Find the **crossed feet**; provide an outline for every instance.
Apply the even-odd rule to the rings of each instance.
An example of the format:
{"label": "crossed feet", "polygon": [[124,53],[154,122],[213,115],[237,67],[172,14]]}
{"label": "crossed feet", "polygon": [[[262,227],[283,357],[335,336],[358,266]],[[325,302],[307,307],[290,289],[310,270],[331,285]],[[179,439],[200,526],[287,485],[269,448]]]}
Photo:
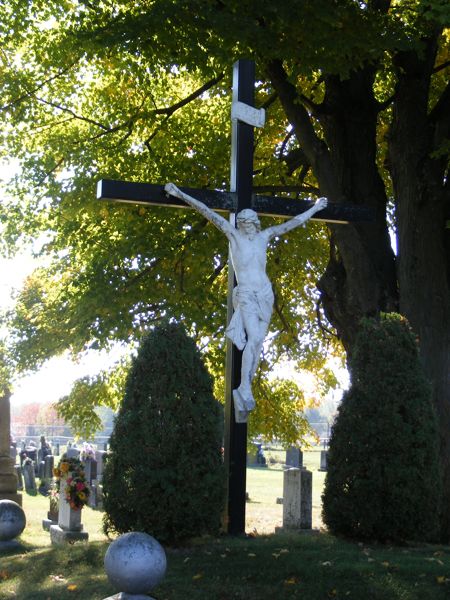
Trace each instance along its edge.
{"label": "crossed feet", "polygon": [[248,414],[254,409],[255,405],[255,401],[252,394],[250,389],[241,387],[242,385],[238,388],[233,390],[233,394],[235,411],[235,419],[237,423],[247,423]]}

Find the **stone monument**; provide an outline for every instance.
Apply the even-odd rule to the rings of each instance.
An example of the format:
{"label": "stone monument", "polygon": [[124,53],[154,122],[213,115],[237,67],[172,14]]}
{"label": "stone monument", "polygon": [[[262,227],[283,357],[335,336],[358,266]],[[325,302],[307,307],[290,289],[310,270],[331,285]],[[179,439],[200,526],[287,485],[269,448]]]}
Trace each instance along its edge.
{"label": "stone monument", "polygon": [[25,514],[21,506],[13,501],[4,499],[0,501],[0,551],[4,549],[10,549],[11,547],[20,546],[14,539],[20,535],[24,529],[26,524]]}
{"label": "stone monument", "polygon": [[118,537],[109,547],[106,553],[104,561],[105,569],[109,580],[116,589],[121,590],[117,594],[104,600],[154,600],[147,594],[161,582],[165,574],[167,566],[165,551],[156,539],[144,532],[129,532]]}
{"label": "stone monument", "polygon": [[63,455],[58,467],[55,469],[56,483],[59,489],[58,525],[50,525],[50,536],[53,544],[72,543],[76,541],[87,541],[89,536],[88,533],[83,531],[83,527],[81,520],[82,508],[88,502],[89,494],[89,489],[85,480],[81,462],[77,459]]}
{"label": "stone monument", "polygon": [[22,495],[17,493],[18,482],[15,470],[15,460],[11,458],[10,451],[10,392],[4,390],[0,397],[0,499],[10,500],[22,506]]}
{"label": "stone monument", "polygon": [[312,530],[312,472],[304,468],[289,468],[284,471],[283,492],[283,524],[282,528],[276,528],[276,532],[282,532],[288,530]]}

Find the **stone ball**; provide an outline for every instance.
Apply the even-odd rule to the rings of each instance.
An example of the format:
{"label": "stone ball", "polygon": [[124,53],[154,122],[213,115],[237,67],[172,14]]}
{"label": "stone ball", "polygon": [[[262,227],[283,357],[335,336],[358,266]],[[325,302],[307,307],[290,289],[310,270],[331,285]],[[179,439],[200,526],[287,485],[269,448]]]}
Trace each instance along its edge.
{"label": "stone ball", "polygon": [[9,541],[19,536],[25,528],[26,522],[25,514],[21,506],[12,500],[2,499],[4,500],[0,500],[0,541]]}
{"label": "stone ball", "polygon": [[104,564],[109,581],[118,591],[133,594],[145,594],[160,583],[166,572],[167,563],[164,549],[154,537],[142,532],[130,532],[122,535],[112,542],[105,555]]}

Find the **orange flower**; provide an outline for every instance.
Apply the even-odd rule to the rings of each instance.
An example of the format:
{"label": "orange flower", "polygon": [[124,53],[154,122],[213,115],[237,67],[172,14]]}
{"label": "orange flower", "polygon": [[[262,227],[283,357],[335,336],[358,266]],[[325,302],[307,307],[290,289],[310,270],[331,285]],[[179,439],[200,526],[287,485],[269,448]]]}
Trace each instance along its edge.
{"label": "orange flower", "polygon": [[56,478],[59,478],[61,474],[59,469],[56,466],[53,470],[53,473]]}
{"label": "orange flower", "polygon": [[69,470],[69,464],[65,462],[62,462],[60,465],[60,471],[63,473],[67,473]]}

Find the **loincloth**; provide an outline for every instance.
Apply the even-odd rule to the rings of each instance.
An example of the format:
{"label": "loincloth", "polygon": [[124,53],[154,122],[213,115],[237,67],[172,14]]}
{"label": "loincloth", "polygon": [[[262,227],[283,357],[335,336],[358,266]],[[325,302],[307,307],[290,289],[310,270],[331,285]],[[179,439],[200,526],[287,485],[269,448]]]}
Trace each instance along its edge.
{"label": "loincloth", "polygon": [[234,313],[226,330],[226,334],[232,341],[239,350],[243,350],[247,341],[243,318],[243,313],[257,315],[259,319],[268,325],[271,317],[274,299],[271,283],[267,283],[262,290],[257,291],[246,288],[245,285],[237,285],[233,291],[233,301]]}

